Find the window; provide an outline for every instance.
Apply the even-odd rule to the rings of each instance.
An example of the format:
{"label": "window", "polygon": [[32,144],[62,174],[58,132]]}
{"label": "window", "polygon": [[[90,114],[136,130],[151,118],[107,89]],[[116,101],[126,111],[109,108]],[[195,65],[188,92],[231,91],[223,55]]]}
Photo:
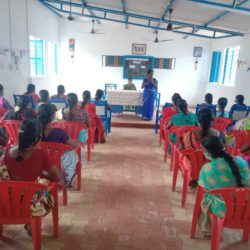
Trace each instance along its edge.
{"label": "window", "polygon": [[221,52],[219,51],[214,51],[212,55],[212,59],[210,73],[209,82],[213,82],[215,83],[219,81],[220,64],[221,60]]}
{"label": "window", "polygon": [[44,40],[37,38],[33,36],[30,36],[30,58],[31,76],[34,77],[43,77],[45,76],[44,69]]}
{"label": "window", "polygon": [[237,68],[237,64],[240,48],[238,45],[237,47],[229,48],[226,49],[225,56],[224,71],[223,76],[222,83],[226,85],[233,86],[235,81]]}
{"label": "window", "polygon": [[57,44],[49,42],[48,45],[48,66],[50,75],[52,75],[56,76],[58,72],[58,51]]}

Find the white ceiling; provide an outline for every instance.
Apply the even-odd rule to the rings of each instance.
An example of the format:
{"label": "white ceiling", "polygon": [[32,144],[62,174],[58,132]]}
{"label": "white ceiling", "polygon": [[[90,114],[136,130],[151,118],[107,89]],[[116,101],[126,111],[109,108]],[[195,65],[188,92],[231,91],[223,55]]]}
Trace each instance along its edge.
{"label": "white ceiling", "polygon": [[[180,21],[185,21],[191,23],[200,24],[204,24],[213,18],[217,16],[227,10],[219,7],[212,7],[208,5],[200,4],[192,2],[185,0],[175,0],[172,6],[174,9],[173,20]],[[126,9],[127,12],[150,16],[160,18],[164,11],[170,0],[124,0]],[[210,27],[215,27],[219,28],[245,32],[250,29],[250,11],[249,14],[237,12],[231,12],[224,16],[210,25]],[[122,10],[122,5],[121,0],[86,0],[87,4],[94,6],[101,7],[118,10]],[[232,4],[233,0],[211,0],[211,1],[229,4]],[[249,2],[241,6],[250,7],[250,0]],[[81,2],[81,0],[72,0],[75,2]],[[239,4],[242,0],[238,0]]]}

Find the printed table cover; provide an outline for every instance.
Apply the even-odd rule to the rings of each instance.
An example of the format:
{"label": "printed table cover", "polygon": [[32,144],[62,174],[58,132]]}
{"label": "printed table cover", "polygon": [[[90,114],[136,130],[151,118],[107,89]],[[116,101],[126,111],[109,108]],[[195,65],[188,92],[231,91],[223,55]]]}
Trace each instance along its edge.
{"label": "printed table cover", "polygon": [[108,104],[113,105],[121,105],[123,106],[128,105],[139,106],[143,106],[143,91],[121,90],[109,90],[107,94],[107,100]]}

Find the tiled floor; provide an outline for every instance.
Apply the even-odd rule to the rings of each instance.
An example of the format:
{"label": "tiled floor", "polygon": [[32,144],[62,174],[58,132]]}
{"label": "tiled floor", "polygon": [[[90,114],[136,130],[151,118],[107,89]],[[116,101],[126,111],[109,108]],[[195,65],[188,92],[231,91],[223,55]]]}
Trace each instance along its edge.
{"label": "tiled floor", "polygon": [[[51,217],[44,218],[42,237],[43,249],[53,250],[62,249],[72,250],[76,249],[91,250],[162,250],[190,250],[206,250],[210,249],[210,240],[203,238],[199,231],[195,240],[189,238],[190,223],[195,194],[188,194],[187,210],[180,207],[180,187],[175,194],[170,189],[172,173],[168,171],[168,166],[163,163],[162,149],[157,146],[157,137],[153,134],[153,130],[137,129],[114,128],[106,144],[96,146],[93,152],[91,162],[84,167],[83,176],[83,184],[81,192],[75,191],[69,191],[69,200],[67,208],[60,205],[60,232],[57,240],[52,237],[52,226]],[[32,243],[31,238],[27,236],[22,226],[5,226],[4,231],[4,237],[0,244],[0,249],[32,249]],[[221,249],[232,249],[245,250],[250,249],[250,243],[241,243],[241,232],[225,230],[221,244]]]}

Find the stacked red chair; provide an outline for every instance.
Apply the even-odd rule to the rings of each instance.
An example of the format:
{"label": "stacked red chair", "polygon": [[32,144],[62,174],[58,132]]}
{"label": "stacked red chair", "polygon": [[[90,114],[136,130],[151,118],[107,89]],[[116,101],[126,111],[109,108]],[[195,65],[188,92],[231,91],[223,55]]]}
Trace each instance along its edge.
{"label": "stacked red chair", "polygon": [[204,190],[202,187],[198,186],[192,221],[191,232],[190,236],[194,239],[198,221],[201,211],[201,204],[205,192],[208,192],[213,195],[220,195],[223,199],[225,203],[226,207],[226,213],[224,218],[220,218],[211,212],[209,213],[211,221],[212,231],[211,246],[211,250],[218,250],[222,232],[224,227],[234,229],[239,229],[243,231],[243,241],[247,242],[249,238],[250,228],[250,198],[250,188],[241,188],[235,187],[225,188],[213,190]]}
{"label": "stacked red chair", "polygon": [[33,245],[34,250],[41,250],[41,225],[42,217],[35,216],[37,217],[32,216],[30,207],[32,198],[35,192],[42,190],[50,191],[54,197],[55,203],[53,210],[52,208],[53,221],[54,237],[57,238],[58,236],[58,208],[57,187],[57,183],[52,183],[48,186],[41,184],[31,182],[13,181],[0,181],[0,239],[3,235],[3,225],[29,224],[31,224],[32,231]]}

